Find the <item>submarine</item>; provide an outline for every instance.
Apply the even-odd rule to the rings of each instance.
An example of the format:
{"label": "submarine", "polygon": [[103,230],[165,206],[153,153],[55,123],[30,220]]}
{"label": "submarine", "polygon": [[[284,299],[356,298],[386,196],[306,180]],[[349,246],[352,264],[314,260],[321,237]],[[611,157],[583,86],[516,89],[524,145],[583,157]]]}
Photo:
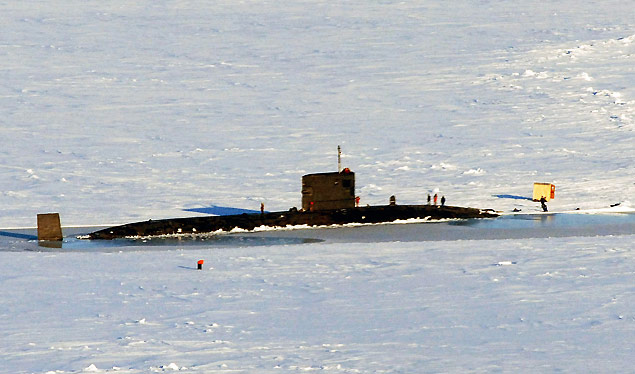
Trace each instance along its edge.
{"label": "submarine", "polygon": [[164,236],[171,235],[201,235],[238,230],[252,231],[260,227],[281,228],[296,226],[329,226],[351,224],[368,224],[389,223],[402,220],[417,219],[433,220],[448,219],[492,218],[499,216],[492,209],[484,209],[439,205],[397,205],[393,195],[387,205],[357,207],[355,191],[355,173],[347,168],[341,169],[338,163],[338,172],[332,172],[308,174],[302,177],[302,209],[292,208],[287,211],[250,213],[232,215],[161,219],[138,222],[115,226],[96,231],[87,235],[88,239],[102,239],[107,240],[119,238]]}

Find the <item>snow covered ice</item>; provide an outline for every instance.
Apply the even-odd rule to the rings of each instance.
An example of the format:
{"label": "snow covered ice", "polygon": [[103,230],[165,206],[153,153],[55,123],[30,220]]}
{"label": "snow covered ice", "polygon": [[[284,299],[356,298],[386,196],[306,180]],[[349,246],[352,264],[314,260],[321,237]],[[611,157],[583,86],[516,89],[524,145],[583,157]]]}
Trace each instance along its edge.
{"label": "snow covered ice", "polygon": [[13,2],[2,5],[0,54],[2,58],[0,191],[1,227],[32,226],[35,215],[43,210],[60,211],[65,225],[114,223],[185,215],[182,209],[218,205],[257,210],[261,201],[272,211],[299,205],[299,180],[303,173],[334,170],[336,144],[344,146],[344,163],[357,173],[362,203],[384,203],[392,193],[403,203],[422,202],[426,192],[439,187],[450,204],[506,209],[509,202],[496,199],[493,194],[528,195],[532,182],[553,182],[558,188],[557,204],[569,208],[596,208],[633,197],[633,122],[634,10],[624,2],[534,4],[466,1],[455,3],[348,2],[341,6],[313,0],[280,4],[184,1],[166,3],[117,1],[104,4],[70,1],[63,7],[48,1],[37,3]]}
{"label": "snow covered ice", "polygon": [[[399,203],[423,203],[428,192],[437,191],[452,205],[535,212],[537,203],[500,196],[530,197],[533,182],[555,183],[556,198],[548,203],[550,211],[604,212],[612,203],[629,212],[635,199],[635,74],[635,8],[625,1],[528,3],[519,1],[329,2],[317,0],[280,2],[228,1],[64,1],[10,2],[0,3],[0,228],[35,226],[36,213],[59,212],[64,226],[99,225],[197,214],[186,210],[218,206],[257,210],[263,201],[270,212],[299,205],[302,174],[335,170],[335,147],[343,145],[343,165],[355,171],[362,204],[385,204],[395,194]],[[629,372],[635,324],[633,312],[633,235],[618,236],[427,242],[293,243],[231,248],[169,247],[164,251],[49,253],[0,251],[0,373],[161,372],[457,372]],[[205,257],[205,272],[189,269]]]}
{"label": "snow covered ice", "polygon": [[[102,372],[141,373],[186,368],[183,372],[247,372],[270,373],[308,371],[333,373],[458,372],[628,372],[632,366],[632,341],[635,325],[632,284],[634,276],[632,236],[614,237],[438,242],[320,244],[118,253],[21,253],[1,252],[3,319],[0,367],[6,373],[80,372],[92,364]],[[193,269],[198,258],[205,258],[215,269],[199,271]]]}

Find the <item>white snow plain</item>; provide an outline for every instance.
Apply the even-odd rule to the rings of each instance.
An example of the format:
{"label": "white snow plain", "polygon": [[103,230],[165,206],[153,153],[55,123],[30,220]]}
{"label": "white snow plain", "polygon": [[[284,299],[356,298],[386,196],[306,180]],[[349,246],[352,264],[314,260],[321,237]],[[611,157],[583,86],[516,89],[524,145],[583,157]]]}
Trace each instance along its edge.
{"label": "white snow plain", "polygon": [[[101,372],[137,373],[169,371],[172,363],[184,372],[223,373],[274,373],[303,371],[325,373],[549,372],[631,372],[635,328],[633,235],[620,237],[571,238],[476,241],[311,244],[139,252],[93,253],[62,253],[0,252],[2,298],[0,358],[0,373],[79,373],[92,365]],[[195,270],[198,259],[206,259],[202,271]]]}
{"label": "white snow plain", "polygon": [[[34,226],[36,213],[60,212],[65,226],[91,225],[193,215],[183,209],[216,205],[249,209],[285,210],[299,204],[301,174],[335,170],[336,145],[343,145],[343,163],[357,173],[357,188],[363,204],[385,204],[395,194],[399,203],[422,203],[429,191],[439,191],[452,204],[504,210],[536,211],[536,203],[512,197],[530,197],[533,182],[553,182],[558,190],[548,207],[556,211],[603,209],[618,202],[627,209],[635,199],[635,8],[627,0],[542,2],[468,0],[450,2],[348,1],[341,4],[317,0],[274,2],[238,1],[45,1],[0,2],[0,228]],[[633,235],[618,236],[434,242],[320,243],[228,248],[183,248],[177,245],[164,251],[57,253],[0,252],[0,373],[156,372],[257,373],[301,371],[379,373],[446,372],[630,372],[635,334]],[[192,271],[199,257],[206,259],[205,271]]]}

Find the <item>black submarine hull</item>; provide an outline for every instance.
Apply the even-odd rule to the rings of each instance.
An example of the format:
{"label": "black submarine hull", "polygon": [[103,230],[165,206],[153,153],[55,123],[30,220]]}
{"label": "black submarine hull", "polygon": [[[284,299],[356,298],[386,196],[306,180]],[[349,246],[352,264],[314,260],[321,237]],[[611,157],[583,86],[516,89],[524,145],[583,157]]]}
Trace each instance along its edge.
{"label": "black submarine hull", "polygon": [[87,235],[89,239],[112,239],[128,237],[144,237],[183,234],[200,234],[211,233],[220,231],[229,232],[235,229],[241,229],[249,231],[259,227],[316,226],[326,226],[356,223],[390,223],[398,220],[417,219],[428,219],[432,220],[447,219],[490,218],[499,216],[491,210],[483,210],[475,208],[427,205],[386,205],[312,211],[298,211],[294,209],[288,211],[233,215],[180,218],[144,221],[106,228]]}

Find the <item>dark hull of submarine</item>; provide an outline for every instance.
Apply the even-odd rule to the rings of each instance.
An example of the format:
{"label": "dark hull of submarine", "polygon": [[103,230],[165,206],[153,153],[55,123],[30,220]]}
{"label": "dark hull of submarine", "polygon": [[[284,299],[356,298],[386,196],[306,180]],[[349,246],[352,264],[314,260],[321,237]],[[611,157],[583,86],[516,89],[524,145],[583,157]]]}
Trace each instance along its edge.
{"label": "dark hull of submarine", "polygon": [[310,226],[326,226],[356,223],[372,224],[393,222],[398,220],[417,219],[428,219],[432,220],[447,219],[489,218],[499,216],[493,212],[472,208],[445,206],[423,205],[386,205],[312,211],[291,211],[233,215],[181,218],[154,220],[132,223],[108,228],[89,234],[89,239],[111,239],[129,237],[144,237],[179,234],[202,234],[222,231],[229,232],[235,229],[252,230],[259,227],[281,227],[305,225]]}
{"label": "dark hull of submarine", "polygon": [[355,173],[346,168],[338,172],[307,174],[302,177],[302,210],[293,208],[288,211],[233,215],[167,219],[145,221],[112,227],[89,234],[89,239],[112,239],[126,237],[143,237],[182,234],[201,234],[222,231],[229,232],[235,229],[252,230],[259,227],[316,226],[327,226],[357,223],[389,223],[397,220],[418,219],[453,219],[488,218],[497,216],[493,211],[470,208],[432,205],[396,205],[392,196],[390,205],[376,206],[356,207],[355,182]]}

